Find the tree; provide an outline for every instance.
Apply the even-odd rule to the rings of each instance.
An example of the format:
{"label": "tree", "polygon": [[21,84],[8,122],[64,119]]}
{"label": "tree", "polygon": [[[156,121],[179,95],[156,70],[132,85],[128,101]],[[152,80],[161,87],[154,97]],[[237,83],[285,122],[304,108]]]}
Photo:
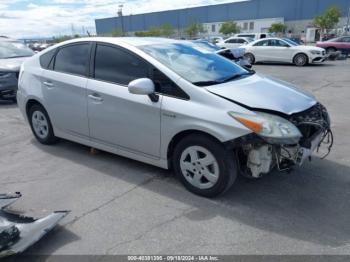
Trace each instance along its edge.
{"label": "tree", "polygon": [[135,32],[135,36],[142,37],[158,37],[162,36],[169,37],[175,34],[175,30],[173,26],[170,24],[165,24],[159,27],[153,27],[148,31]]}
{"label": "tree", "polygon": [[269,29],[270,34],[271,33],[275,33],[279,34],[281,33],[285,33],[285,32],[287,28],[287,26],[283,23],[272,23]]}
{"label": "tree", "polygon": [[313,23],[313,24],[321,29],[321,38],[323,38],[323,34],[329,30],[329,29],[333,29],[339,22],[342,15],[342,12],[340,8],[335,6],[333,6],[326,10],[327,11],[323,14],[325,15],[317,16],[315,17]]}
{"label": "tree", "polygon": [[111,36],[114,37],[119,37],[124,36],[124,35],[121,29],[116,29],[112,31]]}
{"label": "tree", "polygon": [[170,24],[164,24],[160,27],[161,35],[166,37],[170,37],[175,34],[175,30],[173,26]]}
{"label": "tree", "polygon": [[223,23],[221,27],[219,32],[225,35],[229,35],[237,33],[241,32],[240,31],[240,29],[236,22],[232,21],[228,21],[228,22]]}
{"label": "tree", "polygon": [[205,31],[203,25],[200,23],[194,22],[190,24],[185,30],[186,34],[191,38],[193,38],[199,34],[200,33],[204,33]]}

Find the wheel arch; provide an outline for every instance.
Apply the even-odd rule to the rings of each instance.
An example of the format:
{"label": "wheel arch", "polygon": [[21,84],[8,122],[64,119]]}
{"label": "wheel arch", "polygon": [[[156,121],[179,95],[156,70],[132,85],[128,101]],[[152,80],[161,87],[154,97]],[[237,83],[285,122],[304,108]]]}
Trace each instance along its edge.
{"label": "wheel arch", "polygon": [[26,103],[25,107],[25,111],[28,121],[29,119],[29,112],[31,107],[37,104],[41,106],[47,111],[45,107],[39,100],[32,98],[30,98]]}
{"label": "wheel arch", "polygon": [[170,170],[172,168],[171,159],[175,148],[178,143],[187,136],[196,134],[206,136],[210,139],[212,139],[218,142],[218,143],[222,143],[217,137],[207,132],[196,129],[187,129],[189,130],[184,130],[174,135],[170,141],[167,148],[167,156],[168,166]]}
{"label": "wheel arch", "polygon": [[299,51],[295,54],[294,55],[292,61],[293,64],[297,55],[305,55],[307,59],[307,64],[310,63],[310,59],[308,55],[304,52],[300,51]]}

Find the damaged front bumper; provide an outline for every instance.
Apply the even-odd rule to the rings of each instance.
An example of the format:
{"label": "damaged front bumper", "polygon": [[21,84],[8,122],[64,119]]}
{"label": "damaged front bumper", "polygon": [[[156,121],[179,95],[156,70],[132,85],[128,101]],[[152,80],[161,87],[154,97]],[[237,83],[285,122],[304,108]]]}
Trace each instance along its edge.
{"label": "damaged front bumper", "polygon": [[303,112],[284,117],[298,128],[303,137],[296,143],[290,144],[281,142],[281,143],[272,142],[268,140],[253,134],[243,137],[234,143],[235,150],[239,163],[239,169],[244,176],[258,178],[270,172],[275,168],[281,171],[289,170],[294,166],[300,166],[308,159],[310,159],[314,152],[319,152],[325,147],[326,151],[320,158],[325,158],[331,151],[333,144],[333,134],[330,127],[330,119],[327,110],[319,103],[311,108]]}
{"label": "damaged front bumper", "polygon": [[21,216],[7,211],[6,208],[21,197],[21,193],[16,193],[14,194],[0,194],[0,257],[10,256],[11,255],[21,253],[38,241],[46,234],[57,225],[58,222],[67,215],[69,211],[57,211],[43,218],[35,220],[34,218]]}

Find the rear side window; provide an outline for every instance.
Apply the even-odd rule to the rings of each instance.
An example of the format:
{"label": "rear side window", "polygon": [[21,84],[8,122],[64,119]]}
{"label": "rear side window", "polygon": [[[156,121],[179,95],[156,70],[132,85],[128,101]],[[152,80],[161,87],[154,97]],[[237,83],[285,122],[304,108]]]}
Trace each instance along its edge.
{"label": "rear side window", "polygon": [[265,40],[263,41],[257,42],[257,43],[253,45],[255,46],[268,46],[269,44],[269,40]]}
{"label": "rear side window", "polygon": [[45,69],[49,69],[54,56],[56,52],[56,49],[54,49],[40,56],[40,63],[41,67]]}
{"label": "rear side window", "polygon": [[237,40],[235,39],[230,39],[225,42],[227,43],[237,43]]}
{"label": "rear side window", "polygon": [[134,55],[130,53],[119,48],[98,44],[97,46],[95,60],[95,71],[94,73],[95,79],[114,83],[124,85],[128,85],[132,81],[139,78],[145,78],[149,77],[149,68],[148,64],[141,59]]}
{"label": "rear side window", "polygon": [[87,71],[89,60],[89,50],[90,44],[77,44],[64,47],[59,50],[56,56],[55,61],[54,69],[55,71],[67,73],[82,76],[87,76]]}

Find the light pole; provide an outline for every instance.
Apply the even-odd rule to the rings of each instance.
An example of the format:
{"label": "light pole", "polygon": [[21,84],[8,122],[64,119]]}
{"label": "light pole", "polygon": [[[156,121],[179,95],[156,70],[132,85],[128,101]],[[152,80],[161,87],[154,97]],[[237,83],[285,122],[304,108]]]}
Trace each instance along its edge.
{"label": "light pole", "polygon": [[123,9],[124,5],[123,4],[119,4],[118,9],[118,15],[121,19],[121,26],[122,34],[124,37],[124,28],[123,13]]}
{"label": "light pole", "polygon": [[346,33],[348,36],[350,32],[350,4],[349,7],[347,20]]}

